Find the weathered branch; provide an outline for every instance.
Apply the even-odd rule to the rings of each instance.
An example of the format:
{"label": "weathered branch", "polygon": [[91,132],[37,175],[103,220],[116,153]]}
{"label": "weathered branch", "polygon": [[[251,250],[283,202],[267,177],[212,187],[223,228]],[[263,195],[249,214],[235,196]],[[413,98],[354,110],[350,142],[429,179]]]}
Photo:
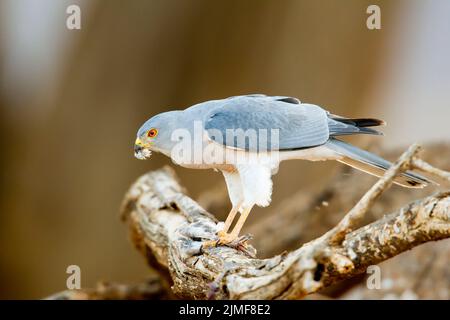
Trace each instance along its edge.
{"label": "weathered branch", "polygon": [[413,145],[400,157],[398,161],[387,170],[383,177],[381,177],[346,215],[339,223],[338,225],[325,235],[328,241],[335,242],[339,242],[343,240],[346,234],[351,230],[362,220],[364,216],[379,196],[387,189],[391,186],[396,176],[410,168],[412,160],[419,150],[419,145]]}
{"label": "weathered branch", "polygon": [[184,194],[182,189],[177,182],[172,171],[166,168],[143,176],[132,186],[125,198],[122,212],[132,231],[134,244],[145,254],[151,264],[159,268],[168,269],[173,282],[173,290],[178,296],[191,298],[252,299],[299,298],[343,279],[350,278],[362,272],[370,265],[379,263],[424,242],[442,239],[450,237],[450,193],[441,193],[410,204],[398,211],[364,227],[347,234],[341,243],[329,243],[328,237],[321,237],[306,244],[293,252],[268,259],[253,259],[235,249],[224,247],[202,250],[202,241],[213,239],[217,230],[217,220]]}
{"label": "weathered branch", "polygon": [[96,287],[91,289],[69,290],[63,291],[52,295],[46,298],[49,300],[138,300],[161,299],[171,298],[171,294],[166,290],[159,277],[155,276],[146,280],[145,282],[136,284],[123,284],[103,282],[99,283]]}
{"label": "weathered branch", "polygon": [[[259,256],[268,257],[281,253],[285,250],[294,250],[301,244],[312,240],[334,228],[345,215],[361,198],[369,187],[374,184],[374,177],[357,171],[349,167],[341,165],[338,170],[329,181],[325,183],[323,188],[318,190],[302,189],[290,195],[278,204],[273,204],[269,211],[275,213],[261,215],[244,229],[255,236],[251,243],[258,249]],[[416,199],[424,198],[436,190],[437,186],[430,186],[426,188],[412,190],[393,185],[388,192],[384,192],[382,196],[374,202],[359,225],[367,224],[384,216],[387,212],[391,212]],[[450,144],[440,143],[426,144],[426,146],[420,155],[423,160],[433,163],[435,167],[450,171]],[[396,157],[400,153],[398,149],[389,150],[377,149],[375,152],[388,159]],[[209,207],[214,212],[222,210],[216,199],[214,205]],[[437,179],[437,183],[442,181],[441,188],[450,187],[450,183]],[[276,234],[276,242],[273,237],[264,237],[263,234]],[[226,204],[228,199],[223,199]],[[209,205],[206,201],[201,202]]]}
{"label": "weathered branch", "polygon": [[412,161],[412,167],[431,174],[440,178],[448,182],[450,182],[450,173],[432,166],[428,163],[420,159],[414,158]]}

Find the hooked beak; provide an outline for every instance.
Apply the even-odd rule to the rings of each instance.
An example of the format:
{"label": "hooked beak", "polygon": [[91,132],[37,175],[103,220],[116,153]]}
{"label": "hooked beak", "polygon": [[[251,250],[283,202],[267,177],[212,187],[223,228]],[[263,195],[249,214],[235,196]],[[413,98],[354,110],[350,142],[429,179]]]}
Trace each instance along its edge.
{"label": "hooked beak", "polygon": [[141,160],[145,160],[151,157],[151,151],[149,148],[149,144],[146,144],[142,142],[138,137],[135,142],[134,149],[134,154],[137,159]]}

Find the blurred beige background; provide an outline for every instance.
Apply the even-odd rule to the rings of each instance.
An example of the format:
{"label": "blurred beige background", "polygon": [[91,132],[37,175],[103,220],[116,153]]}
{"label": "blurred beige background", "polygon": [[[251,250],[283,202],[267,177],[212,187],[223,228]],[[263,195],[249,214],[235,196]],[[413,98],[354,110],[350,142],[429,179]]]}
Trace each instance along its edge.
{"label": "blurred beige background", "polygon": [[[136,131],[143,121],[156,113],[172,109],[181,109],[205,100],[249,93],[259,93],[296,96],[303,101],[318,104],[339,115],[378,117],[387,120],[386,137],[354,140],[359,146],[381,140],[384,145],[393,146],[430,141],[448,141],[450,112],[450,3],[445,0],[422,1],[308,0],[248,0],[191,0],[187,1],[163,0],[83,0],[0,0],[0,298],[40,298],[65,288],[67,266],[73,264],[81,266],[83,287],[93,287],[98,280],[132,282],[142,280],[149,272],[141,258],[130,245],[126,229],[119,220],[118,210],[124,192],[140,174],[171,162],[159,155],[146,162],[134,159],[132,149]],[[294,191],[318,187],[338,164],[292,162],[283,164],[276,178],[273,202],[277,203]],[[194,197],[217,185],[225,186],[221,176],[213,171],[199,171],[177,168],[182,181]],[[77,3],[82,9],[82,30],[66,29],[66,7]],[[371,3],[381,6],[382,29],[370,31],[366,26],[366,9]],[[270,213],[270,207],[253,212],[251,219],[257,219],[259,214]]]}

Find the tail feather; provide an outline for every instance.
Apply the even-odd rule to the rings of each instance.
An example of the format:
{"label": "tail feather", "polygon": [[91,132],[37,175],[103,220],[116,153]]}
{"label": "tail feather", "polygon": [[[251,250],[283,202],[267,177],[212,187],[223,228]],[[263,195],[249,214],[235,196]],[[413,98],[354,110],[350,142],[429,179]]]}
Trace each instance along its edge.
{"label": "tail feather", "polygon": [[[392,163],[376,155],[339,140],[332,138],[327,142],[327,146],[341,156],[337,160],[340,162],[375,176],[379,177],[383,176],[384,172],[389,169]],[[407,172],[403,173],[395,178],[394,183],[409,188],[422,188],[433,182],[424,177],[408,170]]]}

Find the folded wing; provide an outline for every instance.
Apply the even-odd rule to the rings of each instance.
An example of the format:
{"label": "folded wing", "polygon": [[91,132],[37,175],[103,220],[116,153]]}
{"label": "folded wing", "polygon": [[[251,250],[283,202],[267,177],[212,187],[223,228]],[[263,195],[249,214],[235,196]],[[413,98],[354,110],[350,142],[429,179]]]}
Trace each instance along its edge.
{"label": "folded wing", "polygon": [[251,96],[243,96],[232,99],[226,99],[222,107],[216,109],[206,118],[205,127],[210,139],[225,146],[249,151],[266,150],[290,150],[314,147],[325,143],[329,138],[328,116],[326,111],[316,105],[299,104],[295,98],[283,97]]}

